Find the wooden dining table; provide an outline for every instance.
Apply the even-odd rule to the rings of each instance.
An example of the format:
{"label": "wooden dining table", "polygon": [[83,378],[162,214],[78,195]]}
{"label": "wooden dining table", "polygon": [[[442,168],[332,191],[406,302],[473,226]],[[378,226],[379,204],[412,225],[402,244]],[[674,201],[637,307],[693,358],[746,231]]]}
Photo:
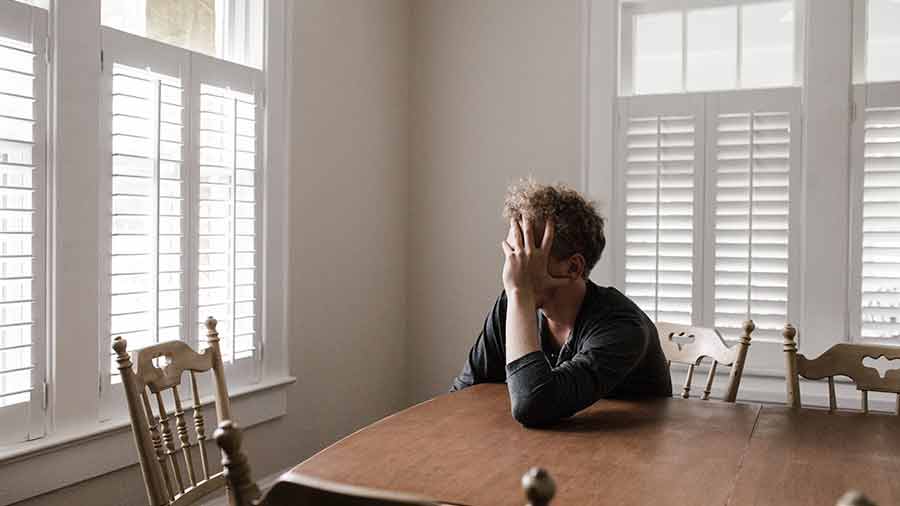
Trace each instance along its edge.
{"label": "wooden dining table", "polygon": [[842,413],[764,406],[759,404],[675,399],[630,400],[604,400],[553,426],[540,429],[526,429],[513,420],[505,384],[483,384],[432,399],[373,423],[323,450],[289,471],[342,483],[417,494],[438,500],[473,506],[521,505],[524,501],[520,485],[521,474],[534,465],[547,469],[558,487],[553,505],[791,505],[832,505],[847,489],[858,488],[881,505],[900,505],[900,417],[876,414]]}

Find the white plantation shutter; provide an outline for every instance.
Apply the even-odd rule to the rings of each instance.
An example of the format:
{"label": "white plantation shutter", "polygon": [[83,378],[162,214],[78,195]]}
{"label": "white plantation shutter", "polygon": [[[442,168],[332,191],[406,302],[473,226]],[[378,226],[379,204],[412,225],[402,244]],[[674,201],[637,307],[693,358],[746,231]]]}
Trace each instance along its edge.
{"label": "white plantation shutter", "polygon": [[857,105],[851,144],[853,192],[852,250],[854,265],[855,301],[852,324],[856,330],[854,334],[864,339],[900,338],[900,83],[858,85],[855,90]]}
{"label": "white plantation shutter", "polygon": [[[110,182],[108,280],[105,313],[108,317],[104,343],[120,335],[128,340],[131,351],[161,341],[178,339],[202,350],[206,343],[205,318],[217,318],[223,359],[229,363],[228,380],[233,384],[253,382],[259,375],[259,233],[261,110],[258,97],[263,85],[260,71],[186,51],[104,27],[103,48],[105,98],[101,115],[105,120]],[[117,367],[111,356],[105,356],[109,363],[107,386],[118,383]],[[104,395],[103,407],[108,416],[116,412],[116,395]],[[103,354],[112,352],[104,345]]]}
{"label": "white plantation shutter", "polygon": [[756,323],[755,340],[781,341],[780,332],[788,320],[791,283],[790,252],[793,242],[791,238],[791,180],[799,174],[799,92],[794,89],[711,94],[707,100],[709,199],[712,206],[709,227],[711,236],[713,325],[727,338],[738,338],[742,321],[751,319]]}
{"label": "white plantation shutter", "polygon": [[[197,188],[196,256],[197,260],[196,319],[197,336],[202,347],[206,339],[206,330],[202,322],[209,316],[217,318],[221,349],[225,362],[236,362],[257,357],[260,307],[259,272],[259,207],[261,159],[258,148],[261,135],[258,96],[263,85],[261,71],[193,54],[192,67],[194,115],[193,119],[196,142]],[[247,366],[248,374],[255,374],[257,361],[251,360]]]}
{"label": "white plantation shutter", "polygon": [[47,63],[45,57],[47,20],[45,11],[13,2],[2,0],[0,4],[0,429],[0,445],[40,437],[44,434],[46,347],[45,271],[46,189],[46,141]]}
{"label": "white plantation shutter", "polygon": [[[186,305],[185,221],[185,168],[186,121],[184,83],[187,65],[183,52],[109,29],[103,31],[105,96],[102,117],[108,127],[107,135],[110,190],[108,289],[108,310],[107,343],[117,336],[124,336],[132,350],[165,340],[185,340],[186,334],[184,309]],[[108,346],[103,350],[109,354],[111,382],[118,382],[118,373],[112,351]]]}
{"label": "white plantation shutter", "polygon": [[625,292],[654,320],[688,324],[693,323],[695,312],[697,266],[694,261],[699,250],[695,226],[702,215],[699,211],[703,168],[703,116],[702,101],[695,96],[677,97],[635,97],[620,101],[620,182],[624,199],[624,236],[620,242],[623,246]]}

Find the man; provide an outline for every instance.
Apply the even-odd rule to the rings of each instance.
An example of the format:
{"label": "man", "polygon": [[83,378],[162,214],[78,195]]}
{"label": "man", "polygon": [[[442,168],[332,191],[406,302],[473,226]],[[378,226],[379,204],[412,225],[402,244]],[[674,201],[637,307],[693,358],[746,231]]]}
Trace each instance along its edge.
{"label": "man", "polygon": [[592,204],[575,191],[561,185],[551,186],[526,181],[510,188],[506,198],[504,213],[510,224],[507,238],[500,244],[505,256],[502,278],[504,289],[485,321],[483,328],[451,390],[459,390],[478,383],[507,382],[513,417],[525,426],[543,426],[572,415],[604,397],[651,397],[672,396],[669,370],[654,324],[636,304],[614,288],[597,286],[587,278],[605,247],[604,222]]}

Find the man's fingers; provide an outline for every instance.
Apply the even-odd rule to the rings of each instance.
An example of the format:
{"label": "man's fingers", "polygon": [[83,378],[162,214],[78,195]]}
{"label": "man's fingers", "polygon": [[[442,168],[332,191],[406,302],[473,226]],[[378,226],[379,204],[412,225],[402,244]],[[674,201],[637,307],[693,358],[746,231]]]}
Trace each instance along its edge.
{"label": "man's fingers", "polygon": [[541,249],[549,251],[552,245],[554,239],[555,233],[555,225],[551,219],[547,218],[545,222],[545,228],[541,245]]}
{"label": "man's fingers", "polygon": [[501,247],[503,250],[505,255],[508,256],[512,255],[513,251],[514,251],[512,247],[504,240],[505,241],[501,241]]}
{"label": "man's fingers", "polygon": [[524,236],[524,251],[529,254],[536,246],[534,241],[533,232],[533,227],[530,219],[523,217],[520,226]]}
{"label": "man's fingers", "polygon": [[513,238],[513,242],[509,245],[516,249],[523,249],[524,244],[523,240],[522,231],[519,224],[516,220],[512,219],[510,221],[510,226]]}

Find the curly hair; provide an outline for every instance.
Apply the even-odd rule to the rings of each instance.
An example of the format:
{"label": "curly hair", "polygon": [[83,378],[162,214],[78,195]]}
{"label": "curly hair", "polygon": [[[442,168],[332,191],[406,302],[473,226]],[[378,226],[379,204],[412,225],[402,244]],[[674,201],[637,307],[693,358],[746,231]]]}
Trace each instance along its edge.
{"label": "curly hair", "polygon": [[531,178],[509,186],[505,200],[503,215],[506,219],[521,220],[525,215],[534,223],[536,239],[540,242],[546,218],[552,218],[555,224],[555,238],[551,250],[551,256],[558,260],[565,259],[579,252],[585,259],[585,279],[600,258],[605,246],[604,219],[597,211],[593,202],[586,199],[576,191],[562,184],[550,185],[539,184]]}

